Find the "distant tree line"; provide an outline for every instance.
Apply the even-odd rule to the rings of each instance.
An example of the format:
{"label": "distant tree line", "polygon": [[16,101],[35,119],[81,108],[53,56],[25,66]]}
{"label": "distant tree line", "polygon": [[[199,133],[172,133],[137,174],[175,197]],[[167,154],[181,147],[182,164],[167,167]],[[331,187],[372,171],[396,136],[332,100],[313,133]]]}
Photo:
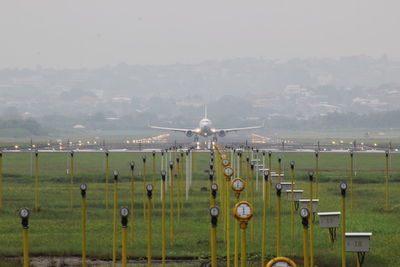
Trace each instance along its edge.
{"label": "distant tree line", "polygon": [[[148,112],[144,112],[137,116],[125,116],[115,120],[107,120],[103,114],[99,113],[89,116],[82,116],[78,118],[72,118],[64,116],[50,115],[40,119],[40,123],[36,120],[32,118],[24,119],[20,118],[10,119],[0,119],[0,135],[7,133],[7,135],[23,130],[27,134],[34,136],[47,135],[49,131],[55,133],[72,132],[74,124],[81,124],[85,126],[85,131],[97,130],[132,130],[139,129],[143,130],[148,129],[148,124],[153,123],[158,124],[159,120],[156,114]],[[316,116],[306,120],[301,120],[284,116],[280,117],[273,117],[265,121],[266,129],[276,129],[293,130],[297,129],[306,130],[314,129],[323,130],[356,129],[400,128],[400,110],[386,112],[365,114],[362,115],[353,113],[331,113],[321,116]],[[180,127],[197,127],[193,120],[189,121],[179,115],[171,118],[169,126]],[[229,121],[230,127],[243,126],[243,120],[237,116],[232,116]],[[221,127],[219,120],[214,121],[215,127]],[[226,125],[221,126],[226,128]]]}
{"label": "distant tree line", "polygon": [[27,118],[29,119],[4,119],[0,120],[0,129],[14,129],[16,132],[18,129],[22,129],[26,131],[32,135],[41,135],[46,134],[46,133],[42,126],[35,120],[31,118]]}
{"label": "distant tree line", "polygon": [[275,117],[272,119],[266,121],[266,126],[271,128],[282,129],[324,129],[328,130],[333,129],[366,129],[389,128],[400,128],[400,110],[393,111],[366,114],[346,113],[331,113],[321,116],[315,116],[307,120],[301,120],[285,117]]}

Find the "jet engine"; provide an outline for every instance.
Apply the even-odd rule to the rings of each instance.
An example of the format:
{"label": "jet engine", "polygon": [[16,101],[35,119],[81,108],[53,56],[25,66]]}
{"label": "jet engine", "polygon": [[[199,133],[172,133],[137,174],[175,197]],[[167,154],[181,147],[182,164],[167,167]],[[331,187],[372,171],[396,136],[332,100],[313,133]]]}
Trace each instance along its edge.
{"label": "jet engine", "polygon": [[226,134],[227,133],[223,130],[220,130],[218,133],[218,134],[220,137],[224,137]]}
{"label": "jet engine", "polygon": [[191,130],[187,130],[189,131],[186,131],[186,136],[188,137],[192,137],[193,136],[193,132]]}

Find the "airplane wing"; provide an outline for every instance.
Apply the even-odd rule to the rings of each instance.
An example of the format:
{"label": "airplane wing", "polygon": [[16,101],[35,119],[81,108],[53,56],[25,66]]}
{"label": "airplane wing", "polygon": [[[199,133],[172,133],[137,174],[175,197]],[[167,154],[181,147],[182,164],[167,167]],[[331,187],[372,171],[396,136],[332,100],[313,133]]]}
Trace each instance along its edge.
{"label": "airplane wing", "polygon": [[149,125],[150,128],[156,129],[167,130],[179,132],[184,132],[193,131],[195,130],[189,129],[175,128],[161,127],[157,126],[153,126]]}
{"label": "airplane wing", "polygon": [[245,127],[239,128],[235,128],[219,129],[215,129],[216,132],[220,131],[229,132],[235,132],[243,130],[247,130],[263,128],[264,126],[265,125],[260,125],[258,126]]}

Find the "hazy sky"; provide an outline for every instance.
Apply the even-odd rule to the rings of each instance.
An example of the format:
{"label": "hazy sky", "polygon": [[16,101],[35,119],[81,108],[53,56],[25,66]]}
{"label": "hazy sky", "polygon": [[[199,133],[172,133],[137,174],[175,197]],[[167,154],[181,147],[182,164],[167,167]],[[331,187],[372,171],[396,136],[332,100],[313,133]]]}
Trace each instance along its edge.
{"label": "hazy sky", "polygon": [[2,0],[0,4],[0,68],[13,67],[35,67],[40,65],[44,67],[94,67],[112,65],[124,62],[131,64],[163,64],[179,62],[188,63],[212,59],[219,59],[243,57],[259,57],[277,59],[285,59],[293,57],[336,57],[363,54],[378,57],[385,53],[391,57],[400,58],[400,1],[396,0],[357,1],[327,0],[259,1],[185,0],[140,1],[92,0],[75,1],[39,0],[26,1]]}

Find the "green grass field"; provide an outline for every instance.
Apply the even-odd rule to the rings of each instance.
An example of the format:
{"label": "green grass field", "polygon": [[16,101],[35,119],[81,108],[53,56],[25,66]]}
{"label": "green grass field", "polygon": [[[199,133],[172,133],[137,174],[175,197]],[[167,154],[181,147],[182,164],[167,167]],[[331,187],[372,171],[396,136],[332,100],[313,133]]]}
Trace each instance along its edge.
{"label": "green grass field", "polygon": [[[22,229],[18,211],[22,207],[27,207],[31,210],[30,223],[30,256],[81,256],[81,200],[79,186],[82,182],[88,184],[87,199],[88,223],[87,227],[88,247],[87,252],[89,258],[108,259],[112,258],[113,186],[112,170],[116,169],[120,172],[118,200],[118,206],[130,206],[130,176],[129,161],[134,160],[136,164],[135,173],[135,203],[134,216],[129,217],[129,233],[128,256],[133,259],[142,259],[146,258],[147,240],[147,226],[143,216],[143,178],[138,174],[142,171],[141,154],[110,153],[109,209],[105,209],[105,154],[75,153],[75,173],[73,189],[73,210],[70,209],[70,178],[67,172],[70,154],[52,153],[39,154],[40,176],[40,212],[34,212],[34,173],[33,156],[28,154],[4,153],[3,158],[3,209],[0,213],[0,262],[0,266],[14,266],[8,258],[22,255]],[[397,225],[400,218],[400,191],[399,186],[400,174],[399,165],[400,155],[392,154],[390,158],[390,210],[384,210],[385,200],[384,190],[385,170],[385,155],[374,153],[355,154],[355,174],[353,188],[353,208],[351,212],[348,197],[347,232],[374,232],[371,241],[371,251],[367,253],[364,266],[400,266],[400,261],[397,257],[397,251],[400,246],[400,231]],[[209,164],[209,154],[196,153],[192,186],[178,222],[176,212],[177,188],[175,191],[174,242],[169,239],[170,222],[169,211],[169,190],[167,194],[167,259],[206,259],[210,257],[209,183],[207,171]],[[320,153],[319,198],[319,211],[340,211],[341,201],[339,186],[340,182],[347,182],[349,174],[349,155],[336,153]],[[287,201],[286,194],[282,194],[283,213],[282,224],[282,255],[294,258],[298,266],[302,266],[302,227],[299,215],[295,214],[295,241],[290,241],[290,202]],[[277,170],[277,157],[282,156],[286,174],[285,180],[290,178],[289,163],[292,159],[296,162],[296,189],[305,189],[304,197],[308,198],[307,171],[315,167],[315,157],[313,153],[274,153],[273,158],[273,170]],[[341,261],[340,246],[340,228],[337,242],[331,246],[328,237],[328,230],[319,228],[317,218],[314,229],[315,243],[315,263],[319,266],[339,266]],[[261,251],[262,185],[255,194],[255,215],[248,229],[247,247],[248,257],[254,267],[258,265]],[[161,156],[157,155],[157,172],[153,199],[155,206],[153,213],[153,258],[161,259],[161,217],[159,161]],[[275,207],[276,197],[273,189],[267,222],[267,254],[269,259],[275,255]],[[226,253],[223,237],[223,223],[220,217],[218,227],[218,256],[221,261],[219,265],[223,265]],[[150,152],[147,156],[147,181],[152,181]],[[118,259],[121,251],[120,217],[118,215]],[[356,254],[348,252],[347,259],[348,266],[354,266]],[[184,196],[184,181],[181,180],[181,192]],[[131,239],[132,222],[134,226],[134,240]],[[199,261],[195,261],[192,266],[200,266]],[[233,230],[231,244],[233,259]],[[251,228],[254,232],[252,240]]]}

